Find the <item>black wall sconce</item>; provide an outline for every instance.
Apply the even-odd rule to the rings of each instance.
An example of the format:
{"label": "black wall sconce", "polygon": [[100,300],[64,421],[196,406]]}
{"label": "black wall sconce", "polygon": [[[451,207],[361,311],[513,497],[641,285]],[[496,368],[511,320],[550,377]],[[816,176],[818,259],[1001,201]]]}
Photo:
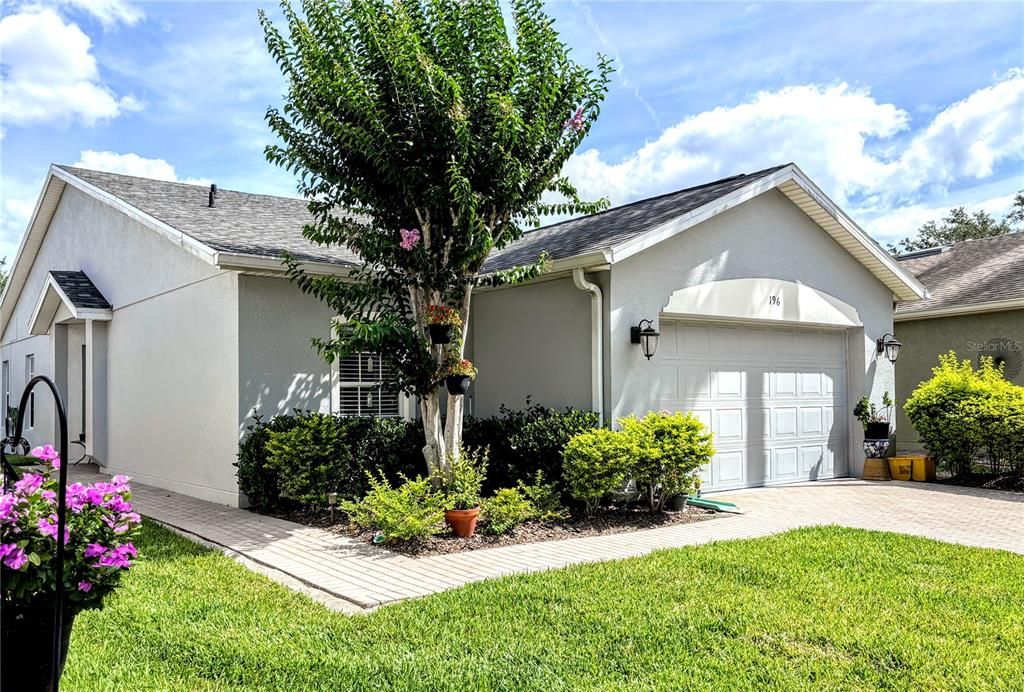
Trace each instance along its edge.
{"label": "black wall sconce", "polygon": [[640,321],[638,325],[631,327],[631,343],[641,345],[645,357],[650,360],[656,352],[660,333],[654,329],[652,320],[645,319]]}
{"label": "black wall sconce", "polygon": [[877,353],[880,354],[884,353],[890,363],[895,363],[898,358],[902,345],[901,341],[896,340],[893,334],[886,334],[881,338],[877,339],[876,343],[877,347]]}

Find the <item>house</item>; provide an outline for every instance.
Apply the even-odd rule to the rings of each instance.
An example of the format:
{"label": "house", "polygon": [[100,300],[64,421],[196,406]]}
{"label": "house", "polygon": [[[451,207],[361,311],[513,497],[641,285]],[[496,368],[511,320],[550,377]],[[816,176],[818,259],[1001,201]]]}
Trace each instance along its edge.
{"label": "house", "polygon": [[[900,265],[916,277],[929,291],[928,299],[899,302],[895,316],[895,333],[907,352],[899,361],[896,384],[897,403],[902,405],[920,382],[929,378],[940,354],[953,350],[962,358],[969,358],[977,365],[982,356],[990,356],[1004,367],[1005,377],[1018,384],[1024,384],[1022,361],[1024,354],[1024,232],[973,240],[907,254],[898,258]],[[918,447],[918,437],[898,405],[897,410],[897,445],[906,448]]]}
{"label": "house", "polygon": [[[705,487],[713,490],[860,474],[861,434],[850,413],[856,400],[894,389],[894,366],[876,349],[876,340],[893,331],[893,303],[923,298],[927,292],[792,163],[701,185],[533,231],[489,259],[487,271],[533,262],[544,251],[551,257],[550,271],[529,284],[481,291],[475,295],[467,350],[482,372],[466,402],[470,413],[484,416],[531,399],[544,405],[594,408],[608,421],[653,409],[694,410],[715,432],[718,454],[704,473]],[[232,505],[240,502],[233,466],[238,442],[254,410],[267,417],[296,407],[352,415],[416,416],[415,401],[380,390],[379,360],[367,353],[329,367],[313,353],[310,337],[328,337],[333,314],[284,278],[279,257],[287,250],[311,271],[344,275],[357,259],[343,249],[312,247],[300,234],[307,215],[304,202],[52,165],[0,302],[0,349],[5,397],[17,396],[31,373],[50,373],[66,396],[72,433],[102,465],[145,483]],[[53,439],[52,405],[40,399],[30,417],[27,434],[32,443]],[[633,343],[637,326],[661,333],[656,342]]]}

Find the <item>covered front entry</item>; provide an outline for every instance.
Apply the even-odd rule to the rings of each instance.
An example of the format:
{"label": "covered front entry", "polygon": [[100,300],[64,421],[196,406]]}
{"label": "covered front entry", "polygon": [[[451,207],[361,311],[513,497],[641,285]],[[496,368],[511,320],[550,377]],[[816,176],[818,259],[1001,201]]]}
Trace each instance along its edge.
{"label": "covered front entry", "polygon": [[660,320],[661,340],[658,353],[661,408],[670,411],[693,411],[712,431],[717,452],[710,466],[702,469],[703,490],[719,490],[796,482],[845,475],[847,458],[847,333],[841,329],[780,326],[675,319],[663,314]]}
{"label": "covered front entry", "polygon": [[[106,406],[106,385],[107,329],[112,317],[112,306],[82,271],[50,271],[36,304],[29,325],[31,334],[49,336],[52,377],[65,402],[68,419],[69,442],[79,441],[94,461],[105,464],[107,455]],[[56,444],[58,437],[55,418],[50,437]]]}

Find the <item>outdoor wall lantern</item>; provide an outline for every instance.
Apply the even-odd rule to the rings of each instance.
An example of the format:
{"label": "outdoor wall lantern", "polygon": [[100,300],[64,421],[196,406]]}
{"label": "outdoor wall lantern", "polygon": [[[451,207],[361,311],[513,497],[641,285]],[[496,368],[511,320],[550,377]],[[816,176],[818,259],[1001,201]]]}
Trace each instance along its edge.
{"label": "outdoor wall lantern", "polygon": [[902,345],[901,341],[896,340],[893,334],[888,334],[877,340],[877,353],[880,354],[884,353],[886,357],[891,363],[895,363],[898,358]]}
{"label": "outdoor wall lantern", "polygon": [[653,321],[646,319],[640,321],[638,325],[631,327],[631,343],[641,345],[645,357],[649,360],[653,357],[657,349],[659,333],[653,326]]}

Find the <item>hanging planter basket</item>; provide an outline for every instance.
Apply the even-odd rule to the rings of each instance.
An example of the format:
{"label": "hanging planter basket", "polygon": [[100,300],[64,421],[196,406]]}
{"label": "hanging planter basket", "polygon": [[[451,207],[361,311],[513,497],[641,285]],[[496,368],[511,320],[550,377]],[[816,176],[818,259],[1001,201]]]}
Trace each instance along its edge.
{"label": "hanging planter basket", "polygon": [[61,626],[59,670],[53,672],[53,661],[51,647],[54,609],[51,603],[45,603],[35,606],[4,605],[0,642],[3,652],[4,664],[0,670],[0,689],[30,692],[51,690],[51,680],[59,680],[67,657],[76,610],[65,607]]}
{"label": "hanging planter basket", "polygon": [[455,326],[450,324],[428,324],[428,330],[432,344],[440,345],[452,343],[454,330]]}
{"label": "hanging planter basket", "polygon": [[449,375],[445,377],[445,384],[448,392],[452,395],[465,395],[469,390],[471,379],[468,375]]}

